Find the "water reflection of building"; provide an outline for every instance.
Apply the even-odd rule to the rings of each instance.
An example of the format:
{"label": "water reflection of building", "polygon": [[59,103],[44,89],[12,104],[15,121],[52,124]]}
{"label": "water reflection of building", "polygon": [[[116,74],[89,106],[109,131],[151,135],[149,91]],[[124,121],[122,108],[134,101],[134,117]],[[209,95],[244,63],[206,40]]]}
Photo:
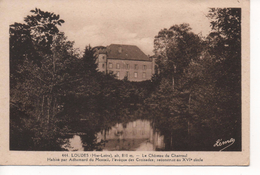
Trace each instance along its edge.
{"label": "water reflection of building", "polygon": [[112,151],[115,150],[127,150],[132,151],[136,150],[145,151],[145,150],[150,151],[164,148],[164,137],[162,136],[157,132],[155,132],[151,126],[150,121],[144,120],[135,120],[137,121],[130,122],[124,125],[125,124],[119,123],[121,124],[116,124],[115,126],[108,130],[104,130],[101,132],[97,134],[97,142],[106,141],[104,148],[104,150]]}
{"label": "water reflection of building", "polygon": [[[103,130],[97,134],[97,138],[96,142],[91,144],[95,145],[95,143],[103,143],[105,140],[105,144],[101,147],[103,151],[115,151],[119,150],[136,151],[146,151],[163,150],[165,146],[164,141],[164,136],[161,136],[159,132],[155,131],[152,127],[150,121],[146,120],[135,120],[137,121],[130,122],[125,124],[119,123],[114,126],[108,130]],[[84,143],[84,139],[81,137],[87,137],[88,133],[84,133],[86,134],[81,136],[75,134],[72,138],[68,139],[68,143],[62,146],[65,149],[72,151],[83,151],[85,146],[92,143]]]}

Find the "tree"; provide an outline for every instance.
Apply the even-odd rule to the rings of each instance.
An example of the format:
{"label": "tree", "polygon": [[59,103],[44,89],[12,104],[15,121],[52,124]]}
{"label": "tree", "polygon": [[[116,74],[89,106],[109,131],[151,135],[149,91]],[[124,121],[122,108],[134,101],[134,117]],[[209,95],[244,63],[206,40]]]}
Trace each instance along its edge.
{"label": "tree", "polygon": [[[57,128],[57,123],[61,119],[55,118],[56,114],[60,111],[60,97],[67,93],[66,92],[64,84],[68,84],[73,78],[71,78],[69,69],[76,61],[77,55],[74,55],[73,42],[67,41],[63,33],[59,32],[57,25],[61,25],[64,21],[58,18],[60,16],[53,13],[44,12],[37,8],[31,11],[34,14],[25,18],[25,24],[20,24],[16,23],[10,26],[10,66],[11,70],[10,87],[10,105],[24,114],[20,116],[12,116],[18,114],[11,112],[11,119],[18,117],[20,121],[26,123],[26,126],[11,122],[11,130],[15,130],[11,136],[12,140],[15,136],[19,131],[17,130],[28,131],[32,134],[31,138],[34,145],[27,145],[32,149],[59,149],[58,144],[59,140],[55,137],[67,128]],[[22,116],[29,116],[26,118]]]}
{"label": "tree", "polygon": [[237,138],[237,149],[241,149],[241,93],[241,8],[211,8],[208,17],[212,20],[211,25],[212,31],[209,36],[208,39],[210,43],[209,47],[209,51],[211,58],[214,62],[214,67],[211,67],[211,75],[215,81],[216,86],[220,95],[218,95],[217,102],[218,106],[221,110],[221,115],[226,117],[222,119],[223,122],[227,122],[225,127],[230,129],[225,131],[225,132]]}
{"label": "tree", "polygon": [[60,20],[60,16],[53,13],[41,11],[40,9],[35,8],[35,10],[31,10],[32,14],[33,12],[35,14],[26,17],[24,21],[25,21],[30,28],[30,34],[35,45],[39,50],[48,53],[50,53],[51,44],[53,43],[53,39],[55,35],[55,34],[59,33],[59,29],[58,31],[57,25],[61,25],[65,21],[61,19]]}
{"label": "tree", "polygon": [[[155,38],[155,50],[159,71],[155,80],[161,79],[159,85],[156,91],[146,101],[148,106],[148,110],[153,112],[155,122],[161,132],[170,133],[177,128],[181,129],[177,133],[183,133],[187,132],[189,134],[181,136],[178,140],[185,138],[180,146],[181,150],[185,149],[190,150],[218,150],[211,146],[220,138],[224,139],[236,138],[236,143],[228,149],[233,150],[241,150],[241,23],[241,9],[236,9],[227,8],[223,9],[211,9],[208,16],[211,20],[212,31],[206,39],[203,39],[198,35],[192,33],[189,25],[175,25],[168,29],[161,30]],[[174,90],[170,90],[169,85],[172,78],[174,85]],[[169,142],[171,149],[177,149],[178,145],[172,146],[172,142]],[[183,147],[183,145],[190,145],[190,147]],[[174,138],[171,134],[168,138]]]}
{"label": "tree", "polygon": [[[234,150],[241,150],[241,83],[240,76],[241,68],[241,47],[240,28],[240,9],[211,9],[209,15],[212,26],[212,31],[209,35],[204,43],[204,48],[202,53],[200,59],[194,61],[189,65],[188,70],[184,75],[183,78],[185,80],[184,87],[190,87],[191,91],[190,96],[192,97],[189,104],[192,114],[193,142],[195,145],[199,137],[201,143],[211,150],[217,149],[215,148],[210,148],[210,143],[214,143],[219,138],[225,139],[236,138],[236,143],[229,149]],[[198,142],[197,145],[201,145]]]}
{"label": "tree", "polygon": [[232,88],[234,91],[239,92],[241,91],[241,8],[213,8],[209,10],[208,18],[212,19],[211,24],[212,31],[209,35],[208,39],[210,43],[209,50],[210,54],[214,55],[214,58],[217,63],[216,69],[220,69],[221,73],[217,74],[219,83],[228,87]]}
{"label": "tree", "polygon": [[85,73],[96,73],[97,71],[97,64],[96,60],[97,58],[95,52],[96,52],[95,49],[94,49],[89,45],[90,46],[86,46],[85,49],[84,54],[82,59],[83,71]]}
{"label": "tree", "polygon": [[[26,88],[31,91],[37,91],[37,89],[43,93],[45,88],[50,88],[49,92],[52,92],[55,83],[57,83],[57,70],[59,70],[59,66],[57,60],[62,56],[57,54],[65,54],[60,45],[64,44],[64,41],[60,40],[65,40],[64,35],[58,31],[57,25],[61,25],[62,22],[63,24],[65,20],[59,19],[59,15],[52,13],[42,11],[36,8],[35,10],[30,10],[33,14],[25,18],[25,24],[20,24],[16,23],[10,27],[10,56],[11,78],[11,98],[12,96],[12,90],[15,90],[16,85],[22,85],[27,83]],[[42,94],[36,92],[31,94]],[[40,85],[43,88],[36,88]],[[68,50],[68,46],[66,46]]]}
{"label": "tree", "polygon": [[154,45],[154,51],[157,58],[156,62],[158,66],[159,72],[164,77],[172,81],[173,87],[177,87],[180,86],[180,77],[184,72],[187,67],[192,60],[196,60],[200,56],[200,52],[203,50],[201,46],[202,42],[200,37],[192,32],[188,24],[182,24],[180,25],[174,25],[168,29],[164,29],[159,32],[157,36],[155,36]]}
{"label": "tree", "polygon": [[42,57],[41,53],[42,54],[51,52],[50,48],[54,38],[55,34],[59,33],[57,26],[62,24],[65,20],[59,19],[59,15],[53,13],[41,11],[41,10],[36,8],[30,11],[34,14],[32,15],[28,15],[25,19],[25,24],[18,23],[14,23],[14,24],[10,26],[10,55],[11,69],[11,73],[17,69],[16,65],[22,63],[20,62],[26,59],[32,60],[40,66],[39,63]]}

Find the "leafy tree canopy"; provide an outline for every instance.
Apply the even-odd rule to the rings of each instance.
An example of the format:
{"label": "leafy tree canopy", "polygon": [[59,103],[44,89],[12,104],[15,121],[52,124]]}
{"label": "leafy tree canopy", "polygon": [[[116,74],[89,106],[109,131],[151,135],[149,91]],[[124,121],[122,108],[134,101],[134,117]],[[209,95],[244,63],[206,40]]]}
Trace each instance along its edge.
{"label": "leafy tree canopy", "polygon": [[174,25],[168,29],[164,29],[159,32],[157,36],[155,36],[154,43],[154,52],[157,59],[156,60],[158,66],[158,70],[160,74],[171,79],[175,79],[183,74],[184,70],[185,70],[192,60],[198,59],[202,50],[202,40],[200,36],[191,32],[191,28],[190,28],[189,24],[182,24],[178,25]]}

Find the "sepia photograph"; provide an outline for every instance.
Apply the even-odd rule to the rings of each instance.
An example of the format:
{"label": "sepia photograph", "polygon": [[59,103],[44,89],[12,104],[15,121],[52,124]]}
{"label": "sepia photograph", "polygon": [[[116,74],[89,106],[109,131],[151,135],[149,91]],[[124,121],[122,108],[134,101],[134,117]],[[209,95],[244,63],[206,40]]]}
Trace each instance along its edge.
{"label": "sepia photograph", "polygon": [[[242,27],[247,24],[242,14],[249,18],[249,0],[228,0],[233,6],[212,6],[205,0],[161,1],[97,1],[67,1],[51,3],[37,3],[33,1],[25,1],[24,4],[4,1],[2,5],[14,10],[8,21],[9,71],[9,116],[7,116],[9,131],[8,151],[18,153],[60,152],[60,157],[79,158],[73,161],[91,161],[91,156],[97,161],[118,161],[122,163],[132,156],[128,152],[144,153],[141,158],[136,157],[135,161],[158,163],[179,161],[175,158],[181,157],[182,161],[202,161],[202,158],[189,160],[188,152],[220,153],[218,152],[241,153],[248,149],[249,142],[243,146],[244,137],[249,137],[248,133],[243,134],[243,122],[250,119],[248,113],[243,114],[242,105],[244,99],[242,73],[250,68],[242,65],[242,58],[249,63],[249,53],[243,58],[243,39]],[[48,157],[46,162],[63,161],[58,158]],[[166,159],[169,152],[171,159]],[[246,131],[250,125],[245,124]]]}

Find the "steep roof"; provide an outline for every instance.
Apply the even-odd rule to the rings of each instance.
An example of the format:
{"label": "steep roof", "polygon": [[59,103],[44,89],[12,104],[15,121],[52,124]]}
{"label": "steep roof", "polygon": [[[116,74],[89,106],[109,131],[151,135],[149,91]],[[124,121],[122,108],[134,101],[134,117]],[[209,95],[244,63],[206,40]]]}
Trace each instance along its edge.
{"label": "steep roof", "polygon": [[137,46],[133,45],[124,45],[116,44],[112,44],[107,47],[107,58],[114,59],[132,60],[141,61],[151,61],[149,57],[142,52]]}

